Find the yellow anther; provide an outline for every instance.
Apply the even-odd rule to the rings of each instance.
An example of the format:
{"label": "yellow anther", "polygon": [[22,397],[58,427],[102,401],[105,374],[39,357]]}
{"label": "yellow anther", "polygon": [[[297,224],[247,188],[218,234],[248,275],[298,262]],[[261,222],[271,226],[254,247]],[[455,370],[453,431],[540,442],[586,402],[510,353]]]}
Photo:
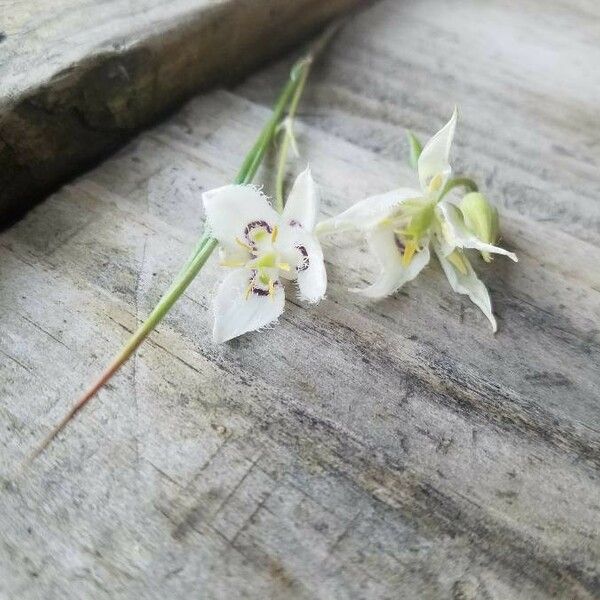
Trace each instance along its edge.
{"label": "yellow anther", "polygon": [[274,281],[271,279],[269,279],[268,288],[269,286],[269,292],[268,292],[271,299],[272,300],[274,300],[275,291],[274,290]]}
{"label": "yellow anther", "polygon": [[218,264],[223,267],[240,267],[245,265],[246,263],[245,262],[240,260],[226,259],[227,260],[223,260]]}
{"label": "yellow anther", "polygon": [[286,272],[291,270],[290,265],[287,263],[278,263],[277,267],[281,270],[286,271]]}
{"label": "yellow anther", "polygon": [[405,267],[409,265],[414,255],[417,250],[417,243],[413,240],[411,240],[406,243],[402,258],[402,263]]}
{"label": "yellow anther", "polygon": [[272,243],[274,244],[277,238],[279,229],[277,225],[275,225],[272,230],[271,239]]}
{"label": "yellow anther", "polygon": [[454,250],[447,258],[450,263],[455,267],[456,267],[461,274],[466,275],[468,274],[468,266],[465,258],[462,253],[458,250]]}
{"label": "yellow anther", "polygon": [[254,252],[253,248],[249,245],[242,241],[237,237],[236,236],[235,241],[236,243],[243,248],[249,252],[252,253]]}

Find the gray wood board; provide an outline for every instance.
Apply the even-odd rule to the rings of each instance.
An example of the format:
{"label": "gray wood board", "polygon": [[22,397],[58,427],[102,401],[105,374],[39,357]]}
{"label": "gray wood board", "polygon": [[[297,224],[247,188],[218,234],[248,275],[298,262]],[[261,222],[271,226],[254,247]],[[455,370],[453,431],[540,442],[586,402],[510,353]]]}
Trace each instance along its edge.
{"label": "gray wood board", "polygon": [[83,169],[131,136],[134,132],[197,91],[219,82],[232,82],[268,58],[276,55],[316,30],[326,21],[357,4],[356,0],[249,0],[137,0],[106,0],[91,2],[84,0],[54,0],[50,2],[0,0],[0,224],[20,213],[62,181]]}
{"label": "gray wood board", "polygon": [[[48,430],[156,302],[190,250],[203,222],[198,192],[230,181],[265,118],[289,60],[265,70],[234,91],[217,91],[195,99],[162,125],[141,135],[111,159],[63,189],[0,236],[0,413],[1,417],[0,598],[226,598],[587,599],[600,597],[599,376],[600,258],[597,103],[595,28],[600,12],[593,3],[489,2],[426,2],[377,4],[348,25],[311,81],[298,126],[299,145],[323,192],[323,216],[334,214],[363,197],[415,178],[405,163],[404,127],[425,137],[438,129],[457,102],[462,110],[453,158],[459,170],[477,176],[490,197],[502,207],[504,245],[519,253],[518,265],[500,259],[475,265],[491,291],[500,327],[495,336],[476,307],[450,290],[440,269],[434,264],[396,296],[374,304],[347,292],[348,286],[370,280],[376,266],[359,240],[334,238],[327,248],[328,298],[314,309],[291,298],[278,327],[217,347],[210,342],[212,293],[222,273],[213,259],[138,354],[33,467],[26,479],[14,477],[14,467]],[[190,183],[165,203],[147,189],[173,179]],[[257,178],[269,190],[274,175],[268,162]]]}

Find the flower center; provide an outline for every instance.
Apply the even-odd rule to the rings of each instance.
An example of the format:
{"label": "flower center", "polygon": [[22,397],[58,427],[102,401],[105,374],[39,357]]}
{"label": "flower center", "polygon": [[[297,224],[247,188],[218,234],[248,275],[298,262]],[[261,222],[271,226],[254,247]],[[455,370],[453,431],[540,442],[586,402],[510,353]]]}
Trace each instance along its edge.
{"label": "flower center", "polygon": [[414,256],[421,248],[422,240],[427,234],[433,223],[435,213],[434,208],[435,204],[424,198],[417,198],[405,202],[394,215],[382,221],[381,225],[390,227],[393,233],[396,246],[402,258],[402,263],[405,267],[410,264]]}
{"label": "flower center", "polygon": [[242,238],[235,238],[237,245],[245,251],[246,255],[239,258],[227,258],[221,261],[221,266],[233,268],[247,268],[250,272],[249,282],[244,294],[246,299],[252,294],[260,296],[270,296],[273,300],[275,293],[275,289],[279,284],[279,271],[290,271],[290,265],[282,260],[274,245],[277,239],[279,231],[277,225],[271,226],[267,221],[257,220],[247,224]]}

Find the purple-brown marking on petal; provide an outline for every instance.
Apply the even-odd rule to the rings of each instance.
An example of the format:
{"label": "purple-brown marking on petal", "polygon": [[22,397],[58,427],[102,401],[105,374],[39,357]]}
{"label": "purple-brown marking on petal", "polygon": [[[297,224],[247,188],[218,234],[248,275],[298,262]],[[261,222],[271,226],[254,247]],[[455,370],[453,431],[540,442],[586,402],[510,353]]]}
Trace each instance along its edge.
{"label": "purple-brown marking on petal", "polygon": [[252,238],[250,234],[257,229],[261,228],[265,230],[268,234],[272,234],[273,229],[269,223],[263,220],[256,220],[247,224],[244,231],[244,235],[249,244],[253,247],[255,247],[256,243]]}
{"label": "purple-brown marking on petal", "polygon": [[401,253],[403,253],[405,249],[403,242],[402,242],[397,234],[394,234],[394,239],[396,246]]}
{"label": "purple-brown marking on petal", "polygon": [[[261,296],[269,296],[270,293],[268,288],[260,287],[262,284],[256,282],[256,278],[258,274],[257,269],[251,270],[251,275],[249,279],[249,286],[252,293]],[[274,288],[280,285],[280,281],[276,280],[273,283]]]}
{"label": "purple-brown marking on petal", "polygon": [[269,290],[267,289],[255,287],[252,287],[252,293],[253,293],[259,296],[268,296],[269,294]]}
{"label": "purple-brown marking on petal", "polygon": [[310,261],[309,259],[308,252],[305,246],[301,245],[296,245],[296,249],[298,250],[302,257],[302,261],[300,265],[296,267],[297,273],[308,269]]}

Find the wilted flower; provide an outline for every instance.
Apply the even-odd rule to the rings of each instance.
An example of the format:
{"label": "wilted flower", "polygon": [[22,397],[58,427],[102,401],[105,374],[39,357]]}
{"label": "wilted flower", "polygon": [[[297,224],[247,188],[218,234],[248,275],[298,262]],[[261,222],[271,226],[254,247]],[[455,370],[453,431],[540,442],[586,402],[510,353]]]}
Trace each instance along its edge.
{"label": "wilted flower", "polygon": [[261,328],[276,320],[283,311],[285,300],[282,278],[297,281],[300,298],[312,302],[317,302],[324,296],[327,282],[321,247],[313,232],[318,210],[318,195],[309,168],[297,177],[282,213],[277,213],[259,189],[250,185],[229,185],[203,193],[203,200],[209,225],[213,236],[218,240],[221,251],[221,265],[231,270],[220,285],[215,298],[215,318],[213,336],[215,342],[223,342],[247,332]]}
{"label": "wilted flower", "polygon": [[421,152],[417,138],[411,137],[411,155],[418,155],[417,166],[421,189],[401,188],[363,200],[339,215],[318,224],[316,231],[320,235],[336,231],[359,230],[365,234],[368,244],[381,266],[381,271],[377,280],[368,288],[352,290],[374,298],[379,298],[389,295],[417,276],[430,260],[430,246],[432,246],[453,289],[459,293],[467,294],[489,319],[495,332],[496,326],[487,289],[477,276],[463,250],[471,248],[480,251],[487,261],[491,253],[504,254],[517,261],[514,254],[494,245],[498,234],[498,220],[496,211],[480,193],[467,194],[459,206],[448,199],[447,194],[461,180],[450,180],[451,170],[449,155],[457,120],[456,108],[450,121],[428,141]]}

